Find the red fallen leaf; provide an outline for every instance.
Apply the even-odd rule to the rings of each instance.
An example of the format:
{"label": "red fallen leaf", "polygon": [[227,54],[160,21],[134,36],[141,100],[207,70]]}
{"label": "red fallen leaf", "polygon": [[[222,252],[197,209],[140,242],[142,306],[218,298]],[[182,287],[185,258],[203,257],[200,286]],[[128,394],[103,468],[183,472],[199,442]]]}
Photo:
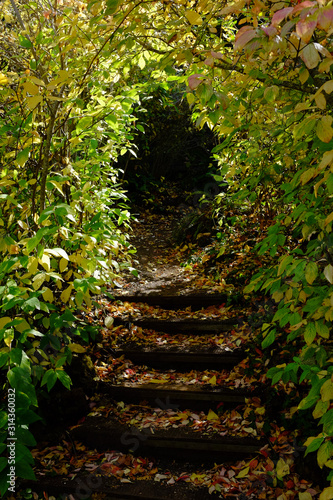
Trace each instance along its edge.
{"label": "red fallen leaf", "polygon": [[270,471],[274,470],[274,464],[268,463],[265,465],[265,469],[266,471]]}
{"label": "red fallen leaf", "polygon": [[286,487],[289,489],[293,489],[295,485],[294,484],[293,480],[289,480],[286,484]]}
{"label": "red fallen leaf", "polygon": [[250,469],[254,469],[256,468],[258,464],[258,460],[257,459],[253,459],[249,464]]}
{"label": "red fallen leaf", "polygon": [[85,421],[86,417],[82,417],[78,422],[78,425],[83,423]]}
{"label": "red fallen leaf", "polygon": [[176,481],[184,480],[190,477],[189,475],[183,475],[179,477]]}

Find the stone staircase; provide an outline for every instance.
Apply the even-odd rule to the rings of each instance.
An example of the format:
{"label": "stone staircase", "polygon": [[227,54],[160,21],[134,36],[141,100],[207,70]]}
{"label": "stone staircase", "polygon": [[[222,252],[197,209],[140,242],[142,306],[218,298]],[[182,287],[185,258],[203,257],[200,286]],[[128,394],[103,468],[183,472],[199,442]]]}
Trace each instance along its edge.
{"label": "stone staircase", "polygon": [[[213,411],[218,413],[218,408],[229,409],[245,404],[246,398],[258,394],[259,387],[237,388],[215,384],[189,384],[180,382],[176,379],[169,381],[138,383],[99,378],[97,384],[97,392],[101,398],[104,412],[93,412],[66,432],[74,449],[79,443],[102,454],[116,451],[141,457],[163,465],[168,470],[178,470],[184,467],[211,467],[215,464],[223,464],[251,458],[256,455],[267,442],[257,437],[240,437],[233,435],[203,434],[187,426],[175,428],[171,425],[163,429],[148,427],[142,428],[119,419],[113,415],[117,404],[136,405],[139,413],[147,408],[163,411]],[[181,316],[168,319],[126,319],[127,329],[141,329],[143,337],[149,337],[151,331],[167,333],[171,336],[180,334],[193,338],[199,335],[208,339],[200,347],[184,349],[176,344],[169,345],[136,345],[123,343],[109,350],[111,354],[104,362],[107,366],[108,360],[129,360],[135,364],[164,372],[174,371],[175,377],[192,370],[201,371],[209,369],[222,373],[228,372],[245,358],[242,348],[226,349],[210,345],[209,340],[212,335],[229,332],[238,322],[238,318],[219,319],[188,319]],[[37,486],[50,494],[59,495],[64,500],[77,500],[93,498],[93,494],[105,494],[101,498],[113,499],[190,500],[212,498],[207,489],[186,483],[173,485],[141,480],[124,484],[93,471],[89,474],[80,472],[72,479],[64,477],[59,484],[59,478],[39,477]],[[212,305],[219,305],[225,302],[225,296],[193,296],[163,296],[127,297],[126,301],[145,302],[155,306],[160,305],[166,310],[180,311],[190,307],[193,311]],[[213,498],[227,498],[220,494],[214,494]],[[125,299],[118,296],[115,301]],[[116,323],[121,324],[122,320],[117,319]]]}

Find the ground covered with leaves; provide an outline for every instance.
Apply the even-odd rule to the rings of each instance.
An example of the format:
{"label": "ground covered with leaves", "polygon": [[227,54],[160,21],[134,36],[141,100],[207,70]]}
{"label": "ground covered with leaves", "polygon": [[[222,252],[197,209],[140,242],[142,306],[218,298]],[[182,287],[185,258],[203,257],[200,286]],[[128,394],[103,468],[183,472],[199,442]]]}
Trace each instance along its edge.
{"label": "ground covered with leaves", "polygon": [[[195,499],[197,490],[202,498],[217,498],[299,500],[318,499],[322,486],[311,461],[303,461],[304,445],[308,430],[297,410],[303,389],[291,381],[281,382],[273,390],[266,376],[272,361],[296,355],[298,347],[295,342],[281,352],[280,346],[274,345],[265,354],[260,348],[261,328],[266,318],[274,313],[276,306],[260,296],[251,301],[239,295],[241,288],[255,268],[263,264],[253,249],[259,239],[258,224],[264,225],[252,214],[246,225],[227,227],[223,236],[211,226],[206,232],[197,227],[185,234],[182,242],[175,241],[183,219],[194,213],[179,204],[159,214],[149,209],[139,214],[133,228],[132,240],[138,250],[136,263],[138,274],[119,278],[107,296],[97,297],[93,307],[84,313],[83,318],[99,329],[98,339],[82,350],[91,361],[94,381],[98,389],[108,384],[135,387],[148,385],[160,388],[169,386],[208,391],[226,388],[235,392],[240,389],[249,391],[244,403],[232,406],[215,402],[205,409],[193,409],[170,404],[162,406],[146,401],[139,404],[110,399],[102,390],[86,395],[88,410],[74,426],[67,425],[56,439],[40,439],[33,453],[37,478],[50,488],[41,493],[38,488],[22,491],[16,498],[55,499],[63,481],[67,484],[89,484],[85,498],[108,499],[108,490],[127,485],[138,485],[140,494],[161,491],[161,498]],[[180,464],[176,457],[169,461],[115,450],[99,451],[73,439],[71,434],[75,428],[94,418],[137,429],[138,433],[161,434],[176,437],[183,435],[207,438],[221,437],[250,438],[260,442],[260,450],[256,455],[242,460],[208,464],[197,463],[190,458]],[[221,369],[153,368],[144,364],[137,364],[124,354],[116,355],[117,351],[127,349],[146,351],[161,350],[166,353],[243,353],[243,357],[234,367]],[[226,293],[226,302],[193,311],[190,307],[176,311],[150,305],[143,300],[145,295],[183,295],[203,292],[210,294]],[[209,335],[190,331],[168,333],[138,326],[140,320],[157,319],[167,321],[223,321],[233,319],[234,325],[228,330]],[[81,498],[73,486],[67,500]],[[127,301],[126,297],[140,294],[140,301]]]}

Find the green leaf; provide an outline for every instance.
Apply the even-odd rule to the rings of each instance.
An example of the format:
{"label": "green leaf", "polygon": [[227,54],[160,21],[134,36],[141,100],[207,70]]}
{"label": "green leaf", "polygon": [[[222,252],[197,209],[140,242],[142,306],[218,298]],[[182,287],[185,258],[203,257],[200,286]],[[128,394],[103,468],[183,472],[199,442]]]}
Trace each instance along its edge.
{"label": "green leaf", "polygon": [[31,147],[30,146],[19,152],[17,156],[15,161],[16,165],[21,166],[23,166],[26,162],[28,160]]}
{"label": "green leaf", "polygon": [[92,123],[92,117],[90,116],[86,116],[79,120],[79,121],[76,126],[76,131],[78,135],[82,133],[83,131],[90,130]]}
{"label": "green leaf", "polygon": [[323,320],[319,320],[321,321],[316,321],[315,324],[316,330],[319,336],[323,337],[321,338],[329,339],[330,335],[330,332],[328,326],[325,324],[324,324]]}
{"label": "green leaf", "polygon": [[282,275],[285,270],[289,264],[293,261],[294,257],[295,256],[289,255],[287,255],[283,257],[279,265],[277,274],[278,276]]}
{"label": "green leaf", "polygon": [[54,369],[51,369],[47,370],[43,377],[41,384],[42,387],[45,384],[47,384],[47,388],[49,392],[55,384],[57,380],[57,375],[55,370]]}
{"label": "green leaf", "polygon": [[318,274],[318,268],[316,263],[314,262],[309,262],[306,267],[305,271],[305,275],[306,281],[310,284],[312,284],[316,278]]}
{"label": "green leaf", "polygon": [[313,452],[319,449],[325,438],[324,437],[320,437],[312,440],[310,444],[308,445],[306,450],[305,455],[305,457],[308,453]]}
{"label": "green leaf", "polygon": [[8,459],[4,457],[0,457],[0,473],[3,469],[4,470],[8,463]]}
{"label": "green leaf", "polygon": [[31,465],[25,461],[20,461],[15,463],[16,474],[20,477],[27,480],[35,480],[36,482],[36,477]]}
{"label": "green leaf", "polygon": [[70,377],[62,370],[56,370],[56,373],[58,378],[63,385],[68,389],[70,389],[71,383],[72,383]]}
{"label": "green leaf", "polygon": [[16,430],[16,436],[19,442],[27,446],[34,446],[36,445],[36,441],[32,433],[26,428],[21,427],[17,427]]}
{"label": "green leaf", "polygon": [[35,249],[36,248],[40,240],[39,238],[35,236],[35,237],[29,239],[28,244],[27,242],[26,249],[29,254],[33,249]]}
{"label": "green leaf", "polygon": [[107,16],[113,15],[116,11],[118,7],[119,1],[121,0],[107,0],[106,4],[107,6],[105,13],[106,17]]}
{"label": "green leaf", "polygon": [[262,342],[261,344],[262,348],[266,348],[270,346],[275,340],[276,336],[276,329],[272,329],[265,338]]}
{"label": "green leaf", "polygon": [[305,342],[309,345],[312,343],[315,338],[317,333],[315,324],[312,322],[307,324],[305,329],[304,336]]}
{"label": "green leaf", "polygon": [[303,410],[310,408],[318,401],[318,397],[314,396],[310,396],[309,398],[309,395],[301,401],[298,406],[298,409]]}
{"label": "green leaf", "polygon": [[2,428],[6,425],[8,420],[8,416],[6,412],[2,411],[0,413],[0,428]]}
{"label": "green leaf", "polygon": [[32,383],[30,375],[27,370],[20,367],[14,367],[7,372],[7,377],[12,388],[16,389],[16,390],[25,393],[30,399],[32,405],[37,405],[37,400],[34,386]]}
{"label": "green leaf", "polygon": [[20,45],[25,48],[29,49],[33,47],[33,45],[31,41],[27,38],[22,36],[23,35],[19,35],[19,37]]}

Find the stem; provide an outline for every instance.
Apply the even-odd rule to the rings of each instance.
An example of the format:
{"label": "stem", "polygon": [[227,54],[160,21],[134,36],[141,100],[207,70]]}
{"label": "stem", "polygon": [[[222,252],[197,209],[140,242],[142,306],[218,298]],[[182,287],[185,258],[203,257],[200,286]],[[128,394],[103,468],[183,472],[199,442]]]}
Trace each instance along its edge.
{"label": "stem", "polygon": [[45,206],[46,192],[46,183],[50,165],[50,153],[52,141],[53,133],[54,126],[56,118],[57,110],[59,106],[59,101],[53,105],[55,106],[50,106],[50,119],[47,130],[46,138],[43,149],[42,170],[40,190],[40,213],[44,210]]}

